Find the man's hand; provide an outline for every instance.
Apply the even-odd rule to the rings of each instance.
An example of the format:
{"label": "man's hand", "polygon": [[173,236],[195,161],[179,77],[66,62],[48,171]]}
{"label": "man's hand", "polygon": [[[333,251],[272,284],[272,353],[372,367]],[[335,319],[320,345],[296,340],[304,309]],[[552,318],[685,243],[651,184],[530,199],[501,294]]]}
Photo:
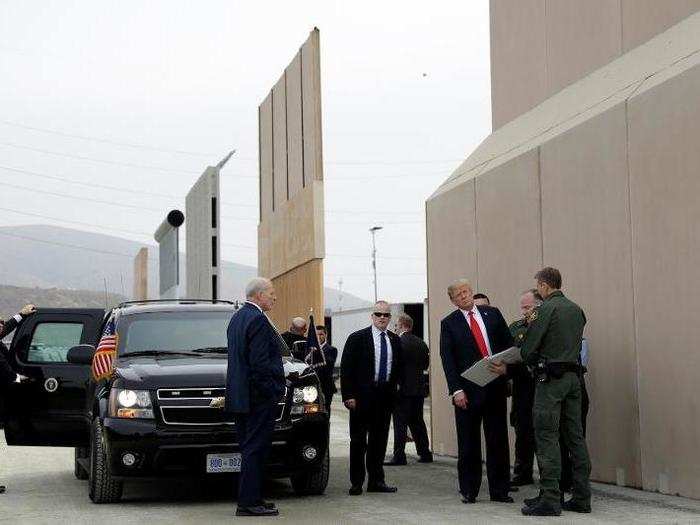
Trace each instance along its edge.
{"label": "man's hand", "polygon": [[468,403],[468,402],[466,394],[462,391],[454,394],[453,398],[453,402],[455,406],[463,410],[467,409]]}
{"label": "man's hand", "polygon": [[32,304],[27,304],[20,310],[20,314],[24,317],[30,316],[36,312],[36,306]]}
{"label": "man's hand", "polygon": [[507,372],[507,365],[499,360],[489,361],[488,366],[488,370],[492,373],[499,375],[505,375]]}
{"label": "man's hand", "polygon": [[356,400],[354,399],[349,399],[345,401],[344,400],[344,404],[348,410],[355,410],[356,408]]}

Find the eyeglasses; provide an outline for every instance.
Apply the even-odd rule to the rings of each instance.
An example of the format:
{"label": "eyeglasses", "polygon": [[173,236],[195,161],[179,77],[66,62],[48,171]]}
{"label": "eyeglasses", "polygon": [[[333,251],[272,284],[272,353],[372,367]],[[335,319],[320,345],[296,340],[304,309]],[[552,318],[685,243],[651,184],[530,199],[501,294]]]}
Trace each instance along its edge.
{"label": "eyeglasses", "polygon": [[377,317],[391,318],[391,313],[375,312],[372,314],[375,315]]}

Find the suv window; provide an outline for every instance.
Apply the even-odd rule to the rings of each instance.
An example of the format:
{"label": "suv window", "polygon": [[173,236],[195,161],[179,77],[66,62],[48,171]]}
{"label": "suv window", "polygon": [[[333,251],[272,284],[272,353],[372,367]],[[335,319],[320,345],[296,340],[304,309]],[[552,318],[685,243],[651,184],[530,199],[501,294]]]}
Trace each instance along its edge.
{"label": "suv window", "polygon": [[121,316],[117,329],[119,336],[119,354],[149,350],[172,351],[188,351],[204,348],[227,348],[227,330],[228,324],[234,312],[230,311],[188,311],[174,312],[165,312],[145,313]]}
{"label": "suv window", "polygon": [[34,330],[27,354],[26,361],[30,363],[57,362],[67,362],[67,354],[70,348],[79,344],[81,340],[83,332],[83,323],[76,323],[45,322],[37,325]]}

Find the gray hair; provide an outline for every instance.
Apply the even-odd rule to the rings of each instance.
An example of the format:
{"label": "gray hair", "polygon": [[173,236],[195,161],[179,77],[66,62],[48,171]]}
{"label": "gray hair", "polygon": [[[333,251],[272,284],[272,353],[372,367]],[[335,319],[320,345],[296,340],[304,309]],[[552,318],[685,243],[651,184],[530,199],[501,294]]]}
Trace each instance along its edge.
{"label": "gray hair", "polygon": [[298,328],[304,328],[306,325],[306,321],[304,318],[300,317],[296,317],[292,319],[292,326]]}
{"label": "gray hair", "polygon": [[272,286],[272,283],[269,279],[261,277],[254,277],[246,286],[245,291],[247,299],[251,299],[261,292],[262,292]]}
{"label": "gray hair", "polygon": [[533,288],[526,290],[521,294],[521,297],[528,294],[532,294],[533,297],[535,302],[538,306],[542,304],[543,300],[537,289]]}
{"label": "gray hair", "polygon": [[412,331],[414,322],[410,315],[409,315],[405,313],[401,313],[398,317],[397,324],[406,328]]}
{"label": "gray hair", "polygon": [[455,281],[447,287],[447,292],[449,297],[452,298],[454,292],[457,288],[467,285],[473,292],[473,288],[469,280],[465,278],[462,278]]}
{"label": "gray hair", "polygon": [[384,300],[379,300],[375,302],[374,306],[385,305],[388,307],[390,307],[391,306],[389,302]]}

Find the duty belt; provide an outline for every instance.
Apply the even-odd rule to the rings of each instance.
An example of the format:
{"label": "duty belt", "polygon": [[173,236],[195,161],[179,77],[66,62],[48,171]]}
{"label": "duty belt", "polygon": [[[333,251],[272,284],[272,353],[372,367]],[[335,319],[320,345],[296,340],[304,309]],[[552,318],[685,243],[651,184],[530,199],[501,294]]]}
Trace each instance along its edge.
{"label": "duty belt", "polygon": [[549,375],[559,380],[567,372],[571,372],[576,374],[580,376],[584,371],[584,367],[576,363],[566,362],[547,362],[546,364],[547,372]]}

